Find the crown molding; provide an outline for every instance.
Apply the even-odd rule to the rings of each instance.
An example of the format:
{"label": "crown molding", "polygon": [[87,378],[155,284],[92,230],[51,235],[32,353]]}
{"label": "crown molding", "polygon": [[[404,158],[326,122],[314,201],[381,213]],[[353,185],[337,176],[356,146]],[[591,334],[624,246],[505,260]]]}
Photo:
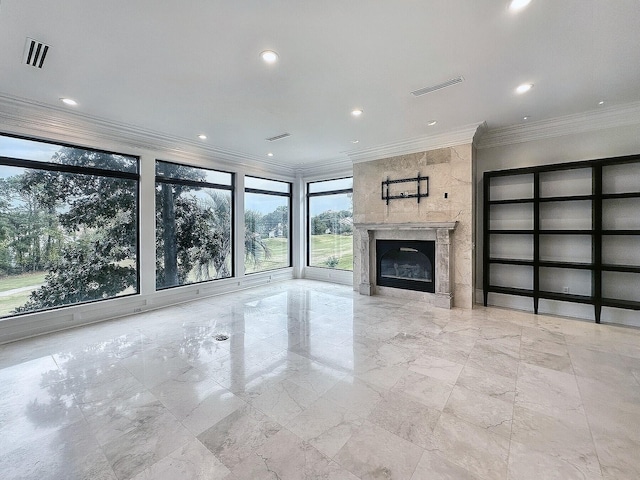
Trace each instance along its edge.
{"label": "crown molding", "polygon": [[126,148],[137,150],[151,150],[168,160],[176,157],[189,160],[214,160],[221,168],[236,169],[240,167],[265,169],[282,175],[291,176],[295,175],[295,168],[268,161],[263,158],[205,145],[194,140],[177,137],[132,125],[111,121],[31,100],[0,93],[0,128],[6,133],[31,136],[38,136],[44,139],[57,140],[97,148],[105,148],[104,143],[121,151]]}
{"label": "crown molding", "polygon": [[590,111],[525,124],[493,129],[488,128],[475,144],[477,148],[482,149],[503,146],[568,135],[577,134],[606,129],[640,124],[640,101],[627,104],[609,107],[605,107]]}
{"label": "crown molding", "polygon": [[296,170],[297,174],[307,179],[314,178],[318,178],[331,176],[335,178],[339,176],[351,176],[353,173],[353,165],[351,160],[346,156],[328,159],[309,165],[300,165]]}
{"label": "crown molding", "polygon": [[413,138],[365,149],[349,152],[346,153],[354,164],[402,155],[426,151],[472,143],[478,129],[483,123],[477,122],[451,131],[436,135],[416,137]]}
{"label": "crown molding", "polygon": [[325,160],[309,165],[288,166],[244,153],[213,147],[193,140],[174,136],[128,124],[115,122],[69,110],[61,107],[0,93],[0,129],[7,133],[67,142],[90,147],[121,151],[130,147],[132,155],[141,150],[151,151],[166,159],[181,159],[199,161],[215,161],[217,166],[233,170],[240,168],[263,170],[286,176],[318,177],[332,175],[351,175],[353,164],[401,155],[472,143],[479,149],[491,148],[580,133],[640,124],[640,102],[601,108],[596,110],[519,125],[491,129],[485,122],[476,123],[437,135],[417,137],[364,149],[347,152],[343,156]]}

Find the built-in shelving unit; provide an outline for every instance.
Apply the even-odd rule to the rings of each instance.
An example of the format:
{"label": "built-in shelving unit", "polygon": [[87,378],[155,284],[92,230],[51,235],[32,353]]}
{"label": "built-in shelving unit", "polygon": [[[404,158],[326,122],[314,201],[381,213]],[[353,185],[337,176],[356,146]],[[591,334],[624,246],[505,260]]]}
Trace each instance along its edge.
{"label": "built-in shelving unit", "polygon": [[533,299],[533,311],[538,313],[540,299],[593,305],[595,322],[600,323],[602,307],[640,310],[640,155],[553,165],[488,172],[484,173],[484,203],[483,286],[485,307],[491,293],[527,297]]}

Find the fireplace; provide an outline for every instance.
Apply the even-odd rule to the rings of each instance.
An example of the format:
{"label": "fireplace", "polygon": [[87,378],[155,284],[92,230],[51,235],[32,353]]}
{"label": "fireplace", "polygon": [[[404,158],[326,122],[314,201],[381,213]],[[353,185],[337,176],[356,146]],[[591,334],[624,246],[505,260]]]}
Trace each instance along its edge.
{"label": "fireplace", "polygon": [[435,292],[435,241],[401,240],[376,240],[376,285],[433,293]]}
{"label": "fireplace", "polygon": [[413,300],[423,301],[439,307],[451,308],[453,304],[453,294],[451,281],[453,269],[451,245],[451,233],[455,230],[457,222],[376,223],[355,223],[358,241],[357,251],[359,276],[357,277],[359,293],[365,295],[386,295]]}

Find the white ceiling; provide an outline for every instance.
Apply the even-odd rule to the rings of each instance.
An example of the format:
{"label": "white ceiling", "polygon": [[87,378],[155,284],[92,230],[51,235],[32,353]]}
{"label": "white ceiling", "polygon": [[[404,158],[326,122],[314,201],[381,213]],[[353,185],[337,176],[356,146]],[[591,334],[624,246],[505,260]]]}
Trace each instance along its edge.
{"label": "white ceiling", "polygon": [[[598,110],[601,99],[607,107],[640,101],[640,0],[535,0],[519,14],[508,11],[508,0],[244,0],[187,0],[179,2],[140,0],[0,0],[0,93],[61,108],[60,97],[71,97],[79,102],[73,111],[89,117],[137,127],[190,142],[199,142],[197,134],[207,134],[207,147],[241,154],[252,160],[264,159],[288,167],[301,167],[348,158],[346,153],[449,132],[486,121],[490,129]],[[52,46],[42,70],[21,63],[27,36]],[[419,98],[409,92],[462,75],[465,82]],[[258,56],[265,48],[277,51],[281,57],[275,65],[265,65]],[[528,94],[517,95],[514,88],[523,82],[536,84]],[[293,136],[271,143],[264,139],[286,132]],[[359,119],[349,115],[355,106],[365,111]]]}

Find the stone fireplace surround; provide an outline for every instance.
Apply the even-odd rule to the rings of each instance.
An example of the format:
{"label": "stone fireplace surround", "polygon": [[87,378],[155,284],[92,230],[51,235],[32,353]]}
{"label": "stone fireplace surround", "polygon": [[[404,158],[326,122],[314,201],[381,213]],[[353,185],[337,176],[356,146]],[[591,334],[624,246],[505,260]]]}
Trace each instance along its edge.
{"label": "stone fireplace surround", "polygon": [[[370,293],[416,300],[426,306],[438,304],[448,307],[452,297],[454,307],[468,309],[473,307],[474,252],[473,193],[473,144],[469,143],[383,158],[370,158],[353,161],[353,213],[354,226],[363,225],[365,235],[381,239],[436,240],[438,227],[446,228],[449,236],[449,288],[436,290],[440,295],[417,297],[401,289],[375,286],[375,277],[366,276],[362,283],[361,263],[370,271],[376,267],[369,262],[370,258],[360,256],[361,230],[354,228],[354,258],[353,289],[360,292],[360,283],[371,286]],[[387,203],[381,196],[381,182],[388,178],[393,179],[410,178],[418,174],[429,177],[429,197],[418,202],[414,199],[400,199]],[[455,230],[449,229],[449,225],[455,225]],[[366,224],[371,226],[370,233],[366,228]]]}
{"label": "stone fireplace surround", "polygon": [[[358,286],[359,293],[363,295],[381,294],[416,300],[423,300],[435,306],[443,308],[452,308],[453,304],[452,279],[453,266],[451,246],[451,235],[456,228],[457,222],[425,222],[403,223],[357,223],[353,225],[359,233],[360,243],[357,247],[361,258],[360,275]],[[376,260],[375,243],[377,239],[392,240],[435,240],[435,293],[420,292],[381,286],[376,285]]]}

